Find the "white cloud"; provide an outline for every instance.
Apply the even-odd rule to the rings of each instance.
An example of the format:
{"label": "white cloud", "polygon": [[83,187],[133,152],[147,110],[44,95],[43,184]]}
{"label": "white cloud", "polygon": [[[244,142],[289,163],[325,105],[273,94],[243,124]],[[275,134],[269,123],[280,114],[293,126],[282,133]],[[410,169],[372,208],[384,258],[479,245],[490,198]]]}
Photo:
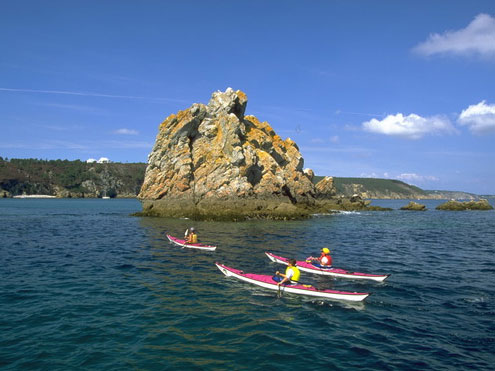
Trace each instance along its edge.
{"label": "white cloud", "polygon": [[114,132],[115,134],[128,135],[138,135],[138,131],[132,129],[122,128],[115,131]]}
{"label": "white cloud", "polygon": [[476,16],[474,19],[466,28],[455,31],[447,31],[442,34],[435,33],[430,35],[427,40],[417,45],[413,50],[420,54],[428,56],[436,54],[473,55],[478,55],[488,57],[495,57],[495,18],[483,13]]}
{"label": "white cloud", "polygon": [[466,109],[462,111],[458,119],[459,124],[463,125],[468,126],[471,131],[476,134],[485,134],[495,132],[495,104],[491,105],[487,105],[485,100],[475,105],[471,105]]}
{"label": "white cloud", "polygon": [[361,172],[360,177],[365,178],[384,178],[383,176],[374,172],[370,173],[362,173]]}
{"label": "white cloud", "polygon": [[395,115],[389,115],[382,120],[375,119],[362,123],[363,129],[370,132],[393,136],[402,137],[408,139],[419,139],[425,135],[432,134],[451,133],[455,132],[455,128],[451,124],[449,119],[443,116],[422,117],[413,113],[405,117],[401,112]]}
{"label": "white cloud", "polygon": [[419,182],[432,181],[436,181],[440,180],[437,177],[433,176],[428,176],[420,175],[413,173],[405,173],[398,175],[396,178],[403,181],[408,182]]}
{"label": "white cloud", "polygon": [[336,136],[332,136],[329,138],[331,143],[338,143],[340,140],[339,136],[335,135]]}
{"label": "white cloud", "polygon": [[420,175],[413,173],[403,173],[399,175],[395,176],[391,175],[387,172],[380,174],[373,172],[371,173],[363,173],[360,175],[361,177],[370,178],[395,179],[400,180],[405,182],[409,184],[415,183],[434,182],[439,181],[438,177],[426,175]]}
{"label": "white cloud", "polygon": [[53,90],[27,89],[10,88],[0,87],[0,91],[8,92],[23,93],[47,94],[68,95],[91,97],[113,98],[122,99],[146,100],[153,101],[162,101],[177,102],[182,103],[186,102],[185,100],[170,98],[158,98],[139,96],[133,96],[121,95],[107,94],[88,92],[69,91]]}

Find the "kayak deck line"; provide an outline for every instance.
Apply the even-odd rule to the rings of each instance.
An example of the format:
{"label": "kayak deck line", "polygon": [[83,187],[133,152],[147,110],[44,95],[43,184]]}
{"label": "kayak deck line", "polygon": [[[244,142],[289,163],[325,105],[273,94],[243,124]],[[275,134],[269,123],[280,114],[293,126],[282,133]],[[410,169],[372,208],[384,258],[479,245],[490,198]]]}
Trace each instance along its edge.
{"label": "kayak deck line", "polygon": [[180,246],[184,248],[189,248],[205,250],[210,251],[214,251],[216,250],[216,246],[207,245],[199,243],[191,244],[187,243],[186,241],[172,236],[168,234],[166,235],[169,241],[174,244]]}
{"label": "kayak deck line", "polygon": [[[297,261],[296,264],[299,269],[306,272],[322,275],[326,275],[343,278],[358,279],[364,279],[382,282],[390,276],[390,274],[381,275],[358,272],[347,271],[343,269],[330,267],[328,268],[322,268],[314,265],[310,262],[304,261]],[[273,254],[269,252],[264,252],[270,260],[274,262],[287,265],[289,259]]]}
{"label": "kayak deck line", "polygon": [[323,299],[332,299],[352,301],[357,302],[362,301],[370,295],[370,293],[352,292],[340,291],[328,289],[318,289],[311,285],[298,284],[282,285],[279,287],[272,277],[273,276],[249,273],[245,273],[241,270],[238,270],[217,262],[216,265],[219,270],[225,275],[229,277],[233,277],[245,282],[247,282],[261,287],[273,290],[279,290],[285,293],[290,293],[320,298]]}

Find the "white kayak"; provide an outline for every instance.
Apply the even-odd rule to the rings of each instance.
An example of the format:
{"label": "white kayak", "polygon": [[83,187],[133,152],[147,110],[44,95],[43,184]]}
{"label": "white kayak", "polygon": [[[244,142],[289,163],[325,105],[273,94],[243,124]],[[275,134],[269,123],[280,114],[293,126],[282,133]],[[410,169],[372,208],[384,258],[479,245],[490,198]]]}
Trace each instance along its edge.
{"label": "white kayak", "polygon": [[199,243],[193,243],[195,244],[188,243],[184,240],[177,238],[167,234],[167,237],[171,243],[175,244],[184,248],[189,248],[205,250],[211,251],[215,251],[216,247],[216,246],[207,245]]}
{"label": "white kayak", "polygon": [[332,299],[358,302],[362,301],[370,295],[369,293],[349,292],[332,290],[326,289],[320,290],[311,285],[299,284],[291,284],[278,286],[276,281],[274,281],[273,277],[268,275],[251,274],[247,274],[240,270],[228,267],[219,263],[215,263],[219,270],[227,276],[233,277],[246,282],[265,288],[278,291],[279,289],[281,293],[288,293],[316,297],[322,299]]}
{"label": "white kayak", "polygon": [[[310,262],[304,261],[297,261],[296,264],[300,271],[308,272],[313,274],[326,275],[338,277],[343,278],[375,280],[373,281],[381,282],[390,276],[389,274],[381,275],[347,271],[343,269],[329,267],[327,268],[320,266],[315,265]],[[274,262],[283,264],[288,265],[288,261],[289,259],[275,255],[269,252],[265,252],[269,259]]]}

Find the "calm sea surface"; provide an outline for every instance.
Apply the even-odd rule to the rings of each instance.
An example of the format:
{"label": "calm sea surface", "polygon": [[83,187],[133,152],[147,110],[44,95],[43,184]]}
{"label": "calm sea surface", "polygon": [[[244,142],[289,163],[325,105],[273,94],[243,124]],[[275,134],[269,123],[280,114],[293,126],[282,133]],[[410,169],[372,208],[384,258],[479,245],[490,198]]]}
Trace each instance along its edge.
{"label": "calm sea surface", "polygon": [[[316,217],[307,221],[227,223],[132,217],[131,213],[142,209],[136,200],[0,199],[0,368],[7,370],[120,370],[124,369],[149,370],[279,370],[285,368],[315,370],[341,369],[398,370],[493,370],[495,363],[495,211],[451,212],[434,210],[439,201],[420,201],[430,209],[425,212],[398,211],[409,201],[373,201],[374,205],[393,207],[395,211],[350,213]],[[322,301],[287,295],[278,299],[276,294],[224,276],[213,264],[218,261],[246,272],[270,274],[283,267],[270,262],[264,255],[265,250],[299,259],[316,254],[324,246],[331,248],[335,266],[356,271],[393,274],[383,283],[364,282],[303,275],[304,279],[321,287],[374,293],[363,303],[352,304],[336,301]],[[188,226],[196,226],[201,241],[219,245],[215,253],[176,248],[167,242],[165,232],[180,236]]]}

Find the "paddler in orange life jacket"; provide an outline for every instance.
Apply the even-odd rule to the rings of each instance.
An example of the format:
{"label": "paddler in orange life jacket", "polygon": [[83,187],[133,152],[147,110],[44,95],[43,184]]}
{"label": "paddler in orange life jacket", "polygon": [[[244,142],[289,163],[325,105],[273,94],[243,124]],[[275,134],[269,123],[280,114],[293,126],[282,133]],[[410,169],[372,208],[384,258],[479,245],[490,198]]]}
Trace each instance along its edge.
{"label": "paddler in orange life jacket", "polygon": [[331,267],[332,265],[332,258],[330,255],[330,250],[327,248],[322,248],[320,257],[316,258],[311,257],[306,260],[315,261],[317,261],[321,266],[326,267]]}
{"label": "paddler in orange life jacket", "polygon": [[289,259],[288,264],[288,266],[285,272],[285,274],[283,274],[278,271],[276,272],[276,276],[280,276],[284,278],[279,282],[276,284],[279,286],[287,282],[288,283],[294,283],[292,284],[298,283],[300,276],[300,272],[298,268],[296,266],[296,260],[294,259]]}
{"label": "paddler in orange life jacket", "polygon": [[190,227],[192,228],[187,229],[185,233],[186,243],[193,244],[199,243],[198,242],[198,238],[194,227]]}

